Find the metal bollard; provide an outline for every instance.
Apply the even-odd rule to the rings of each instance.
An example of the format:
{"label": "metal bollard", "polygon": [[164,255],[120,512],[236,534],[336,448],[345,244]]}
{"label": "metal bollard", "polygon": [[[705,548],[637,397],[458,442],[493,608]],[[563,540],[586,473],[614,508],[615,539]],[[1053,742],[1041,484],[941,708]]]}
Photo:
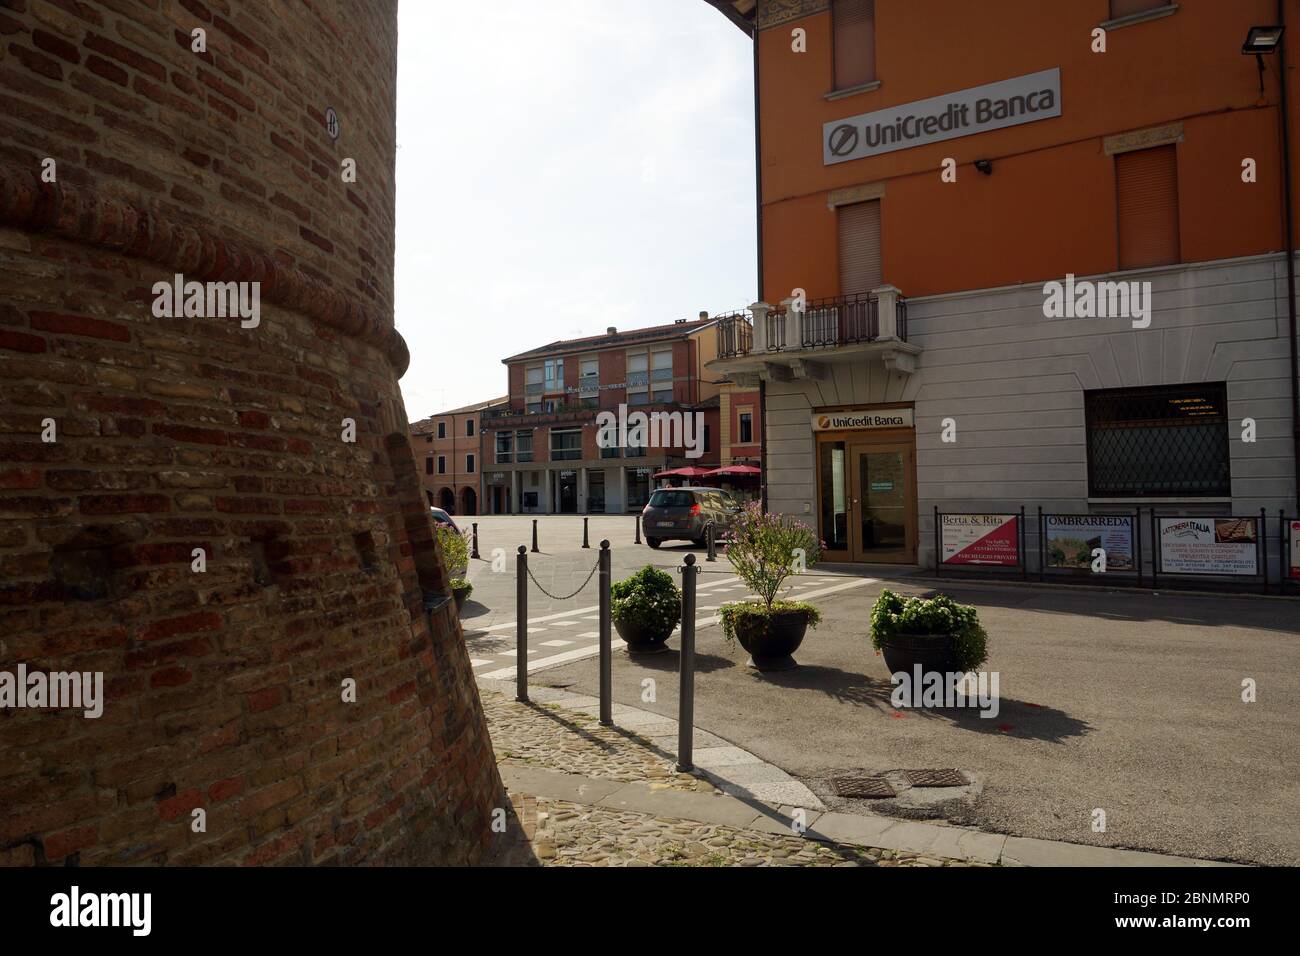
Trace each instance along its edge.
{"label": "metal bollard", "polygon": [[479,559],[480,557],[478,545],[478,541],[477,522],[472,523],[472,541],[470,558],[474,559]]}
{"label": "metal bollard", "polygon": [[599,567],[599,661],[600,713],[599,722],[605,726],[612,726],[612,647],[611,624],[611,555],[609,540],[602,540],[600,544]]}
{"label": "metal bollard", "polygon": [[641,517],[639,513],[635,518],[635,544],[642,544],[641,531]]}
{"label": "metal bollard", "polygon": [[539,553],[538,540],[537,519],[532,519],[532,547],[531,549],[533,553]]}
{"label": "metal bollard", "polygon": [[589,549],[588,528],[588,519],[585,515],[583,518],[583,536],[582,549]]}
{"label": "metal bollard", "polygon": [[517,597],[516,700],[522,702],[528,702],[527,651],[527,554],[525,546],[521,545],[518,547],[517,566]]}
{"label": "metal bollard", "polygon": [[678,772],[691,772],[693,768],[693,727],[694,699],[696,575],[698,571],[694,554],[686,554],[683,572],[682,589],[681,647],[679,665],[679,727],[678,756],[676,768]]}
{"label": "metal bollard", "polygon": [[706,561],[711,562],[716,561],[716,550],[715,539],[716,535],[714,522],[710,521],[706,527],[707,556]]}

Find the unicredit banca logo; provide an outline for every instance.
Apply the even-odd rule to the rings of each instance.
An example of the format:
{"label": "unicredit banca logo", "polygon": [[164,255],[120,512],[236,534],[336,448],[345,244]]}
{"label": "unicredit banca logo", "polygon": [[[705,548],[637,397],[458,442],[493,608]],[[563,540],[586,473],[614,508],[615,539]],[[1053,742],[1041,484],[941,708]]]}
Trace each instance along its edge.
{"label": "unicredit banca logo", "polygon": [[856,149],[859,139],[859,132],[855,125],[848,124],[842,124],[831,131],[828,141],[828,145],[831,153],[836,156],[844,156],[850,154]]}
{"label": "unicredit banca logo", "polygon": [[819,428],[824,429],[828,429],[830,426],[830,420],[828,416],[823,416],[819,418]]}

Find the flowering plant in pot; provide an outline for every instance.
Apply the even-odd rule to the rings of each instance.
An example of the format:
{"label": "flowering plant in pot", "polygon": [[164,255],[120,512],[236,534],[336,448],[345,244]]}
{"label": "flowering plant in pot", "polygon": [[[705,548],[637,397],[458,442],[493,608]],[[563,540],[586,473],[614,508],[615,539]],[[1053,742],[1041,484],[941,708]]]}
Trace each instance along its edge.
{"label": "flowering plant in pot", "polygon": [[614,583],[611,587],[611,617],[616,630],[626,643],[629,654],[662,652],[666,650],[665,643],[681,619],[681,595],[671,575],[663,570],[647,565],[624,580]]}
{"label": "flowering plant in pot", "polygon": [[882,654],[891,673],[912,673],[916,665],[920,664],[923,672],[964,673],[976,670],[987,660],[987,636],[974,607],[958,604],[945,594],[929,598],[913,597],[905,598],[887,589],[880,594],[872,610],[870,620],[872,646]]}
{"label": "flowering plant in pot", "polygon": [[809,603],[776,599],[785,580],[820,558],[821,546],[815,532],[805,524],[788,516],[765,513],[758,504],[750,504],[738,515],[729,531],[725,554],[739,578],[760,597],[760,601],[724,605],[719,612],[726,639],[736,640],[750,653],[752,666],[760,670],[782,670],[797,666],[792,654],[801,644],[808,626],[816,626],[821,619],[818,610]]}
{"label": "flowering plant in pot", "polygon": [[466,536],[449,525],[434,523],[435,537],[439,545],[450,581],[450,586],[457,608],[461,607],[472,591],[473,587],[464,577],[467,572],[469,557],[469,544]]}

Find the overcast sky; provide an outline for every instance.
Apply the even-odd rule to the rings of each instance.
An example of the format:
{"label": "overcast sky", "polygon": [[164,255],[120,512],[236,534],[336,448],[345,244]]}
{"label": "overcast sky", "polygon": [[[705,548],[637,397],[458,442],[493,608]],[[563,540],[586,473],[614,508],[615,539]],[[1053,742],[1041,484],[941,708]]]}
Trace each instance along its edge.
{"label": "overcast sky", "polygon": [[402,0],[399,10],[396,321],[413,357],[401,384],[410,421],[506,393],[505,356],[558,339],[651,325],[742,308],[755,299],[754,181],[751,46],[749,38],[703,0]]}

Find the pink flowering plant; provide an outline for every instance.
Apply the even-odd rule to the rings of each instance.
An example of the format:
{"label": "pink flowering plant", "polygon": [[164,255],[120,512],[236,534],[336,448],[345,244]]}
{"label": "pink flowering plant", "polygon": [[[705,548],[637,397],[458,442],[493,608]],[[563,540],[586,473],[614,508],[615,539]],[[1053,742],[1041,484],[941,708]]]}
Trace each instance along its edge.
{"label": "pink flowering plant", "polygon": [[821,543],[813,528],[789,516],[765,513],[756,502],[746,506],[733,523],[724,552],[738,577],[763,600],[761,605],[750,603],[728,604],[719,610],[726,638],[733,639],[737,618],[760,616],[766,620],[776,613],[800,612],[813,627],[821,620],[818,610],[807,602],[778,601],[777,596],[787,578],[820,559]]}

